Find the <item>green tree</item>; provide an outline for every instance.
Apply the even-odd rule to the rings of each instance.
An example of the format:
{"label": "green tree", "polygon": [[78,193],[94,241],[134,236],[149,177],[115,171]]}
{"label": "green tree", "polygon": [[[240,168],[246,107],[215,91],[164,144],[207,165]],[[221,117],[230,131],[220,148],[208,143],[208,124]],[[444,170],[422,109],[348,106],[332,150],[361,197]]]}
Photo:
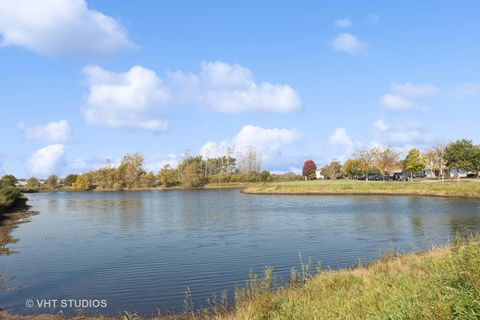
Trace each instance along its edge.
{"label": "green tree", "polygon": [[177,170],[172,168],[167,164],[159,171],[158,176],[160,183],[166,187],[170,187],[176,185],[178,182],[178,174]]}
{"label": "green tree", "polygon": [[321,174],[331,179],[335,180],[341,175],[342,171],[341,169],[342,169],[340,162],[336,160],[334,160],[329,164],[325,166],[321,169]]}
{"label": "green tree", "polygon": [[158,184],[158,180],[154,173],[151,171],[141,176],[141,183],[142,187],[149,187],[147,188],[156,187]]}
{"label": "green tree", "polygon": [[360,161],[355,159],[350,159],[346,161],[342,167],[342,171],[345,176],[349,178],[353,178],[361,174],[362,172]]}
{"label": "green tree", "polygon": [[400,153],[396,151],[391,147],[387,147],[382,149],[378,148],[374,149],[374,165],[380,172],[383,177],[386,174],[390,175],[393,170],[397,164]]}
{"label": "green tree", "polygon": [[[462,169],[469,171],[477,171],[480,167],[480,151],[479,146],[474,145],[471,140],[462,139],[454,142],[449,143],[445,148],[444,157],[449,167],[457,169],[457,170]],[[457,177],[459,180],[459,176],[457,173]]]}
{"label": "green tree", "polygon": [[418,149],[414,148],[413,148],[411,149],[410,149],[404,161],[404,167],[406,171],[411,174],[410,175],[411,179],[413,178],[413,173],[419,172],[425,168],[427,164],[426,157],[425,155],[421,153]]}
{"label": "green tree", "polygon": [[33,177],[27,179],[27,183],[26,187],[30,189],[39,189],[41,186],[41,184],[37,178]]}
{"label": "green tree", "polygon": [[128,188],[128,189],[140,186],[141,176],[145,174],[144,166],[144,158],[142,154],[138,153],[132,154],[126,154],[122,159],[118,170],[120,178],[120,183],[122,188]]}
{"label": "green tree", "polygon": [[16,182],[17,184],[17,179],[15,176],[8,174],[9,175],[4,175],[0,180],[0,186],[15,186]]}
{"label": "green tree", "polygon": [[21,193],[19,189],[13,186],[7,185],[0,187],[0,213],[4,212],[5,211],[10,208],[21,195]]}
{"label": "green tree", "polygon": [[66,186],[71,186],[75,183],[77,178],[78,178],[78,175],[76,174],[70,174],[65,177],[64,182]]}
{"label": "green tree", "polygon": [[273,178],[270,172],[265,170],[261,172],[260,177],[261,181],[264,182],[269,182],[273,180]]}
{"label": "green tree", "polygon": [[93,174],[89,172],[83,174],[78,176],[75,182],[72,186],[73,189],[79,191],[86,191],[91,190],[94,188],[93,179]]}
{"label": "green tree", "polygon": [[376,156],[377,152],[375,148],[370,148],[366,147],[357,151],[354,156],[355,156],[355,160],[357,160],[359,165],[360,170],[365,174],[367,182],[368,180],[368,173],[370,173],[374,168]]}
{"label": "green tree", "polygon": [[189,187],[197,187],[202,186],[205,182],[202,176],[201,168],[200,167],[199,162],[195,161],[183,168],[181,176],[181,181],[184,186]]}
{"label": "green tree", "polygon": [[48,187],[53,189],[57,187],[58,187],[59,183],[59,177],[55,175],[50,175],[47,179],[45,183],[47,186]]}

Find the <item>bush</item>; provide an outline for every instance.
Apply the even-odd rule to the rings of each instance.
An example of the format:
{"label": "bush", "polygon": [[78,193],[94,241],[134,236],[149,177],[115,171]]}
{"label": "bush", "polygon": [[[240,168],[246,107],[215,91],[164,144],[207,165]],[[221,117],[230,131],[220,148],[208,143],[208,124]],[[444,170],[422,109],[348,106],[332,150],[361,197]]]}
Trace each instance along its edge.
{"label": "bush", "polygon": [[20,190],[15,187],[9,186],[5,186],[0,188],[0,212],[2,212],[6,210],[12,206],[16,200],[20,197],[21,193]]}

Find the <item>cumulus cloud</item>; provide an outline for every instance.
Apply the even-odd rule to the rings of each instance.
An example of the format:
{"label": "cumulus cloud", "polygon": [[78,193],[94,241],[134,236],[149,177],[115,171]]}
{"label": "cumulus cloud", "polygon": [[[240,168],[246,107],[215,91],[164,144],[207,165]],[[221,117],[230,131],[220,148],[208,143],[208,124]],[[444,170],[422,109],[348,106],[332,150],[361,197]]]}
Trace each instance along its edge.
{"label": "cumulus cloud", "polygon": [[376,130],[380,132],[381,132],[385,131],[389,129],[389,126],[384,119],[380,119],[374,122],[373,121],[372,127]]}
{"label": "cumulus cloud", "polygon": [[411,146],[415,145],[417,146],[427,144],[433,141],[433,136],[423,130],[421,124],[416,121],[410,120],[403,120],[398,124],[388,124],[384,119],[380,119],[372,124],[377,142],[381,142],[387,145],[391,145],[399,147]]}
{"label": "cumulus cloud", "polygon": [[351,153],[354,149],[355,147],[359,147],[362,143],[354,141],[353,140],[348,133],[346,129],[342,127],[337,127],[339,128],[336,128],[334,133],[329,137],[329,140],[332,145],[339,145],[343,147],[348,153]]}
{"label": "cumulus cloud", "polygon": [[23,122],[17,124],[17,128],[21,131],[26,139],[33,140],[44,141],[50,143],[62,143],[66,142],[70,140],[72,135],[71,130],[69,124],[67,120],[60,120],[58,121],[54,121],[42,126],[30,126]]}
{"label": "cumulus cloud", "polygon": [[29,158],[28,165],[28,169],[32,174],[42,176],[46,176],[54,173],[58,170],[58,166],[62,163],[65,150],[65,146],[61,144],[52,144],[38,150]]}
{"label": "cumulus cloud", "polygon": [[380,105],[386,109],[393,111],[401,111],[410,109],[414,106],[412,102],[408,99],[404,97],[398,95],[390,94],[385,94],[380,100]]}
{"label": "cumulus cloud", "polygon": [[178,166],[178,156],[174,154],[170,154],[166,156],[164,155],[158,154],[154,154],[152,155],[146,156],[145,161],[145,167],[147,171],[150,171],[157,172],[161,169],[167,165],[173,168]]}
{"label": "cumulus cloud", "polygon": [[159,114],[166,106],[177,105],[194,105],[220,112],[229,113],[252,112],[291,112],[299,109],[301,104],[298,95],[290,86],[265,82],[258,83],[253,80],[253,75],[249,69],[237,64],[230,64],[218,62],[202,62],[200,73],[196,74],[179,71],[167,73],[165,80],[159,78],[155,72],[141,66],[135,66],[123,73],[117,73],[106,70],[98,66],[88,66],[84,68],[84,73],[89,90],[86,102],[83,108],[84,118],[90,123],[112,127],[118,127],[138,129],[153,131],[165,131],[168,126],[167,120],[161,118]]}
{"label": "cumulus cloud", "polygon": [[275,128],[263,128],[259,126],[251,125],[245,125],[233,138],[217,142],[208,142],[203,145],[200,150],[200,154],[205,157],[213,157],[225,154],[227,148],[231,148],[235,152],[240,152],[249,147],[253,147],[256,151],[262,155],[262,159],[267,162],[277,157],[281,152],[283,148],[301,139],[301,135],[294,129]]}
{"label": "cumulus cloud", "polygon": [[350,27],[352,25],[352,21],[350,19],[346,18],[340,18],[342,19],[337,19],[335,22],[335,26],[337,27],[346,28]]}
{"label": "cumulus cloud", "polygon": [[27,48],[40,54],[55,56],[103,56],[111,54],[121,49],[133,47],[120,23],[116,20],[100,12],[89,9],[85,0],[1,0],[0,5],[0,31],[1,39],[0,46],[18,46]]}
{"label": "cumulus cloud", "polygon": [[250,70],[238,64],[229,64],[219,61],[213,62],[202,62],[201,67],[201,71],[199,75],[176,73],[177,80],[180,76],[188,85],[187,90],[181,89],[184,94],[190,92],[196,94],[188,96],[191,100],[195,100],[202,105],[219,112],[233,113],[259,111],[272,112],[291,112],[299,109],[301,104],[298,95],[290,86],[282,84],[273,84],[269,82],[256,83]]}
{"label": "cumulus cloud", "polygon": [[429,84],[413,84],[409,82],[402,84],[395,82],[391,84],[391,92],[398,95],[411,98],[416,98],[433,96],[439,93],[440,91],[436,86]]}
{"label": "cumulus cloud", "polygon": [[347,33],[342,33],[335,38],[332,43],[333,48],[337,51],[342,51],[352,55],[357,54],[363,52],[365,48],[365,44],[362,42],[355,36],[351,34]]}
{"label": "cumulus cloud", "polygon": [[169,99],[169,91],[163,84],[161,79],[151,70],[138,66],[133,67],[125,73],[118,73],[110,72],[97,66],[86,66],[83,71],[87,79],[87,83],[89,86],[89,93],[83,110],[83,114],[85,118],[89,123],[111,127],[119,127],[137,129],[141,129],[151,131],[165,131],[168,126],[168,122],[158,117],[158,109],[166,103]]}

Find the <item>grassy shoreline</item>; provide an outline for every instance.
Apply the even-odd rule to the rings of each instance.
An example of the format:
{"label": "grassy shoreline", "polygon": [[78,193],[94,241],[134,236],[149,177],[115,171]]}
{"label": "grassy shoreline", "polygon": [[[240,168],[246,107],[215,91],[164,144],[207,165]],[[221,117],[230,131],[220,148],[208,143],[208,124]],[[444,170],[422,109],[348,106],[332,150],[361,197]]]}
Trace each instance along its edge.
{"label": "grassy shoreline", "polygon": [[480,182],[474,181],[463,181],[459,182],[447,181],[443,182],[437,181],[399,182],[365,181],[343,180],[317,180],[315,181],[285,182],[257,184],[245,188],[243,192],[249,194],[268,194],[291,195],[405,195],[428,196],[468,198],[476,198],[480,199]]}
{"label": "grassy shoreline", "polygon": [[219,307],[191,313],[161,316],[152,318],[142,318],[135,315],[112,317],[91,317],[87,316],[67,317],[55,315],[17,316],[0,312],[1,319],[10,320],[95,319],[119,319],[124,320],[155,319],[159,320],[172,319],[215,319],[219,320],[262,319],[400,319],[478,319],[480,315],[480,237],[471,237],[465,240],[457,239],[448,246],[433,249],[429,251],[386,256],[366,266],[335,271],[321,270],[315,274],[298,272],[288,285],[275,288],[273,278],[268,276],[268,270],[264,279],[251,278],[247,286],[237,298],[236,305],[229,307]]}

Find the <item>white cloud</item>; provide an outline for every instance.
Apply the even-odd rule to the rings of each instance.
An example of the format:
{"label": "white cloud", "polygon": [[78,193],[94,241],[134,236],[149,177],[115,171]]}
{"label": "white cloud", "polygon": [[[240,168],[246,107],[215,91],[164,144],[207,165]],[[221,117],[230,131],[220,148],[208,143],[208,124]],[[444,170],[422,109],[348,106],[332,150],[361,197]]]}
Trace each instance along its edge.
{"label": "white cloud", "polygon": [[385,120],[382,119],[374,122],[372,126],[374,129],[374,134],[376,137],[376,142],[379,143],[381,142],[385,145],[392,145],[397,147],[416,146],[427,144],[433,141],[433,136],[423,130],[420,123],[412,120],[402,120],[400,124],[395,125],[387,124]]}
{"label": "white cloud", "polygon": [[[253,79],[253,75],[249,69],[237,64],[228,64],[224,62],[217,61],[215,62],[202,62],[200,75],[196,76],[191,74],[186,75],[177,72],[177,77],[181,76],[188,81],[188,91],[193,92],[196,96],[190,96],[190,100],[195,100],[202,105],[219,112],[234,113],[258,111],[271,112],[291,112],[299,109],[301,104],[300,100],[296,92],[290,86],[282,84],[273,84],[269,82],[256,83]],[[181,89],[185,94],[186,90]]]}
{"label": "white cloud", "polygon": [[168,121],[158,118],[157,112],[159,108],[169,101],[169,90],[162,84],[162,80],[158,78],[154,72],[148,69],[138,66],[133,67],[125,73],[116,73],[107,71],[97,66],[86,66],[83,71],[87,78],[87,82],[89,86],[89,92],[86,103],[83,109],[83,114],[87,122],[110,127],[140,129],[151,131],[165,131],[168,126]]}
{"label": "white cloud", "polygon": [[23,133],[26,139],[44,141],[50,143],[61,143],[69,141],[71,138],[71,130],[67,120],[61,120],[55,121],[42,126],[29,126],[22,122],[17,124],[17,128]]}
{"label": "white cloud", "polygon": [[89,9],[85,0],[1,0],[0,5],[0,46],[19,46],[27,48],[35,52],[46,55],[75,56],[103,56],[111,54],[118,50],[133,47],[123,28],[118,21],[97,11]]}
{"label": "white cloud", "polygon": [[259,126],[249,125],[245,125],[232,140],[233,144],[240,147],[254,146],[256,148],[260,151],[266,153],[266,155],[279,151],[283,146],[288,145],[300,139],[300,135],[296,130],[272,128],[272,129],[263,128]]}
{"label": "white cloud", "polygon": [[110,72],[98,66],[88,66],[83,69],[89,88],[89,93],[83,109],[83,114],[87,122],[111,127],[140,129],[152,131],[163,131],[167,129],[168,122],[160,117],[159,113],[168,105],[196,105],[220,112],[233,113],[261,111],[266,112],[291,112],[299,109],[301,104],[298,95],[290,86],[281,84],[273,84],[268,82],[256,83],[250,70],[237,64],[230,64],[218,62],[202,62],[200,74],[186,73],[179,71],[168,73],[165,81],[159,78],[154,71],[145,68],[141,66],[135,66],[123,73]]}
{"label": "white cloud", "polygon": [[380,105],[386,109],[394,111],[401,111],[410,109],[413,107],[413,103],[409,100],[408,99],[398,95],[389,94],[385,94],[380,100]]}
{"label": "white cloud", "polygon": [[339,127],[340,128],[336,128],[335,132],[329,137],[329,141],[334,145],[340,145],[344,147],[344,148],[348,150],[352,150],[354,146],[354,143],[348,134],[345,128]]}
{"label": "white cloud", "polygon": [[380,119],[374,122],[373,121],[372,127],[376,130],[381,132],[385,131],[389,129],[389,125],[386,123],[384,119]]}
{"label": "white cloud", "polygon": [[433,96],[439,93],[440,91],[436,86],[429,84],[418,84],[416,85],[408,82],[401,84],[395,82],[391,84],[391,93],[405,97],[414,98],[426,97]]}
{"label": "white cloud", "polygon": [[46,176],[56,172],[60,163],[62,162],[65,151],[65,146],[61,144],[52,144],[38,150],[31,156],[28,162],[28,169],[32,174],[42,176]]}
{"label": "white cloud", "polygon": [[277,157],[284,147],[288,146],[301,139],[301,135],[294,129],[275,128],[271,129],[253,125],[245,125],[233,138],[219,142],[208,142],[203,145],[200,150],[200,154],[205,157],[211,157],[225,154],[227,148],[231,148],[235,152],[239,152],[249,147],[254,147],[257,152],[261,154],[264,161],[270,161]]}
{"label": "white cloud", "polygon": [[360,41],[357,37],[351,34],[347,33],[343,33],[339,35],[334,39],[332,44],[334,49],[338,51],[343,51],[349,54],[356,54],[362,52],[365,48],[365,44]]}
{"label": "white cloud", "polygon": [[153,154],[155,155],[146,156],[145,159],[145,167],[147,171],[152,171],[156,173],[165,166],[168,165],[173,168],[177,167],[178,163],[178,156],[173,154],[170,154],[166,156],[158,154]]}
{"label": "white cloud", "polygon": [[470,82],[454,86],[448,91],[449,95],[456,98],[465,98],[471,96],[480,96],[480,83]]}
{"label": "white cloud", "polygon": [[352,25],[352,21],[350,19],[346,18],[340,18],[342,19],[337,19],[335,22],[335,26],[339,27],[346,28],[350,27]]}

